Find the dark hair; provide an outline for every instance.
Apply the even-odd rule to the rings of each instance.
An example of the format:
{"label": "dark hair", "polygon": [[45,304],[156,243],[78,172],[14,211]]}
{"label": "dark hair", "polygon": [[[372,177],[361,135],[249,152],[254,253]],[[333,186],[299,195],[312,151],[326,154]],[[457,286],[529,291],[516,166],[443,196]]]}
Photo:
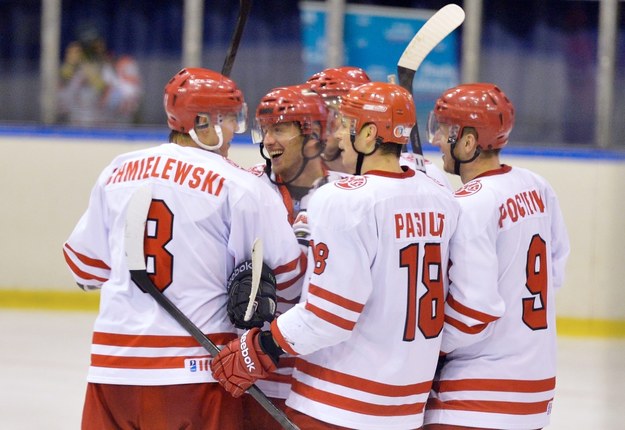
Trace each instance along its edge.
{"label": "dark hair", "polygon": [[382,142],[379,144],[378,151],[383,155],[392,154],[398,157],[400,157],[402,149],[404,145],[399,144],[392,142]]}

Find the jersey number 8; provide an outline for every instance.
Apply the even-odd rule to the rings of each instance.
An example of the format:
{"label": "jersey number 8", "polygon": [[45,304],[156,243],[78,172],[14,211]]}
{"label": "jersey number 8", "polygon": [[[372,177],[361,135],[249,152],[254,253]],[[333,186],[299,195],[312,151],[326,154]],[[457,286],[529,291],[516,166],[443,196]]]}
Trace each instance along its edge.
{"label": "jersey number 8", "polygon": [[[420,259],[420,244],[411,244],[401,249],[399,253],[400,267],[407,267],[407,306],[405,326],[403,340],[409,342],[415,340],[417,326],[424,337],[428,339],[438,337],[443,327],[444,319],[444,308],[445,296],[442,269],[440,244],[436,243],[423,244],[423,257]],[[417,301],[419,285],[424,285],[426,291]],[[422,260],[421,283],[418,278],[420,260]]]}

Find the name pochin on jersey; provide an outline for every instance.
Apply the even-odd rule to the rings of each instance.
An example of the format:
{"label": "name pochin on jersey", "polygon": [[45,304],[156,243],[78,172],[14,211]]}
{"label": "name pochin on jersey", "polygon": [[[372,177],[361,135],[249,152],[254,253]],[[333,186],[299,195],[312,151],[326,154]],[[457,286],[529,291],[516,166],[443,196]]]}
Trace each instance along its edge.
{"label": "name pochin on jersey", "polygon": [[225,182],[225,178],[209,169],[169,157],[163,160],[161,156],[151,156],[144,158],[126,162],[120,167],[115,169],[107,181],[106,186],[122,182],[137,181],[152,178],[158,178],[170,181],[182,186],[219,196]]}
{"label": "name pochin on jersey", "polygon": [[499,228],[503,229],[508,227],[520,220],[532,216],[536,216],[545,212],[545,205],[542,197],[538,191],[534,189],[524,191],[507,198],[499,207]]}

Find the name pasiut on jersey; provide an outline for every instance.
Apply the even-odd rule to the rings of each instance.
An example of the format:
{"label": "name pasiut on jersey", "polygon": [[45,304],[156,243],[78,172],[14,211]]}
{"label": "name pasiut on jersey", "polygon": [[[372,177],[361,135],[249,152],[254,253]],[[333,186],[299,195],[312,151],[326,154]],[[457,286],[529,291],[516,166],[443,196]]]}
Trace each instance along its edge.
{"label": "name pasiut on jersey", "polygon": [[408,239],[421,238],[441,238],[443,234],[445,223],[445,214],[437,211],[423,211],[419,212],[404,211],[394,213],[395,239],[400,241]]}

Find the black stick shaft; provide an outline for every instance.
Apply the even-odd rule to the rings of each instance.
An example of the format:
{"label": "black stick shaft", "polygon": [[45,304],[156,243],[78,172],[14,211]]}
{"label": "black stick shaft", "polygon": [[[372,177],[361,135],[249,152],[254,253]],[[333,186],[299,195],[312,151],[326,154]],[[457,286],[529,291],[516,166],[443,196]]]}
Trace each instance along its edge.
{"label": "black stick shaft", "polygon": [[252,0],[240,0],[240,6],[239,13],[230,45],[227,52],[222,69],[222,75],[229,77],[233,66],[245,26],[251,10]]}
{"label": "black stick shaft", "polygon": [[[157,288],[149,277],[146,270],[130,270],[131,278],[134,283],[143,291],[151,295],[164,310],[169,314],[195,339],[213,356],[217,355],[220,350],[186,315]],[[253,385],[247,391],[285,430],[298,430],[298,427],[289,420],[284,413],[273,404],[257,386]]]}

